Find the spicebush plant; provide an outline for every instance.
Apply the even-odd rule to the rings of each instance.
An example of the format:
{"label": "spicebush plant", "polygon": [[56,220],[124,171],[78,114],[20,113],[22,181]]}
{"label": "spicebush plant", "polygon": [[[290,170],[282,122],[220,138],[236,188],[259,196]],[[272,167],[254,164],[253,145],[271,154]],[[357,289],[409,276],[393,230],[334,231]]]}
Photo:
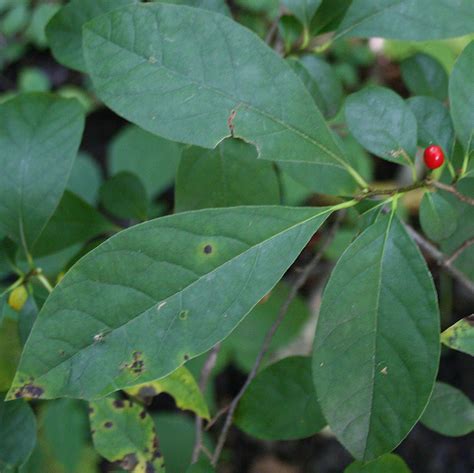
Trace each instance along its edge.
{"label": "spicebush plant", "polygon": [[[231,424],[260,440],[289,440],[312,436],[327,426],[355,459],[346,472],[407,472],[408,466],[392,452],[420,420],[428,427],[447,436],[462,436],[474,430],[474,408],[468,397],[455,387],[436,381],[442,344],[474,356],[474,320],[467,316],[441,333],[438,296],[426,259],[442,269],[465,293],[474,293],[474,65],[474,3],[470,0],[286,0],[279,2],[240,2],[234,18],[223,0],[186,0],[143,2],[136,0],[73,0],[55,11],[46,28],[46,40],[57,62],[88,77],[85,91],[72,94],[20,91],[0,104],[0,274],[2,278],[0,369],[0,471],[5,472],[51,471],[47,458],[55,458],[57,472],[96,471],[97,453],[121,469],[136,472],[210,472],[218,468]],[[457,60],[442,64],[434,56],[418,51],[407,55],[400,67],[410,98],[405,100],[390,88],[354,79],[354,64],[372,54],[361,38],[419,41],[459,38]],[[131,123],[109,145],[108,178],[104,183],[96,163],[79,151],[87,111],[102,104]],[[178,407],[195,414],[195,439],[181,464],[167,455],[166,418],[146,409],[155,396],[164,392],[174,397]],[[290,344],[308,321],[308,310],[299,292],[315,274],[337,259],[325,284],[311,354],[284,357],[272,364],[276,351]],[[232,359],[249,376],[239,393],[216,420],[217,408],[206,393],[214,373]],[[389,161],[398,176],[390,187],[377,184],[373,168],[381,160]],[[174,212],[159,196],[174,184]],[[214,440],[203,429],[210,421]],[[37,443],[36,413],[41,427]]]}

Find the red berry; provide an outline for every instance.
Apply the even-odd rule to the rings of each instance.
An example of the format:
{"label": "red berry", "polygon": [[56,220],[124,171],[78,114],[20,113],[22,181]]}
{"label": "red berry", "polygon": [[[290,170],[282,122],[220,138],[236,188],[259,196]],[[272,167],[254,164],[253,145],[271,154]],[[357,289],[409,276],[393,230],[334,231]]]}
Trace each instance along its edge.
{"label": "red berry", "polygon": [[435,145],[431,145],[425,149],[424,154],[424,161],[426,166],[430,169],[434,169],[438,168],[443,165],[445,159],[443,151],[441,147]]}

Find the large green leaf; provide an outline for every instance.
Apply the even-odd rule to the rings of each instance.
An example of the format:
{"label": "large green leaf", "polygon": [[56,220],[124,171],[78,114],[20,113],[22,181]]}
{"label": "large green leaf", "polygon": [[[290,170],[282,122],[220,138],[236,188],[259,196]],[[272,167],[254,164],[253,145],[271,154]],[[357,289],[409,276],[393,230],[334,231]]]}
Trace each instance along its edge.
{"label": "large green leaf", "polygon": [[[451,106],[451,113],[457,135],[467,153],[474,149],[474,76],[472,72],[474,69],[474,40],[462,52],[455,65],[450,78],[449,87],[449,94]],[[474,3],[471,3],[473,10],[474,8]]]}
{"label": "large green leaf", "polygon": [[10,467],[14,471],[27,460],[35,445],[36,441],[36,422],[34,414],[30,406],[25,401],[20,400],[9,403],[5,403],[0,395],[0,471],[9,471]]}
{"label": "large green leaf", "polygon": [[280,203],[280,190],[278,176],[273,163],[256,159],[257,155],[254,147],[238,140],[226,140],[214,150],[192,147],[184,152],[178,171],[177,181],[175,191],[175,211],[192,210],[206,208],[227,207],[241,205],[267,205]]}
{"label": "large green leaf", "polygon": [[461,351],[474,357],[474,316],[472,315],[460,320],[450,327],[448,328],[442,333],[441,338],[442,343],[451,348]]}
{"label": "large green leaf", "polygon": [[137,175],[143,183],[150,198],[154,197],[169,188],[173,184],[182,152],[182,146],[177,143],[158,137],[135,126],[127,126],[115,137],[110,146],[108,159],[109,170],[112,175],[123,171],[127,171]]}
{"label": "large green leaf", "polygon": [[466,435],[474,431],[474,405],[470,399],[461,391],[445,383],[437,382],[429,403],[420,421],[429,428],[443,435],[452,436],[461,436]]}
{"label": "large green leaf", "polygon": [[419,41],[462,36],[473,32],[474,16],[474,3],[470,0],[409,0],[353,0],[336,34],[339,37],[345,35],[356,37],[379,37]]}
{"label": "large green leaf", "polygon": [[401,71],[403,79],[408,88],[413,95],[427,96],[431,96],[443,101],[447,99],[448,91],[448,77],[446,72],[442,65],[435,59],[431,56],[421,53],[410,57],[401,63]]}
{"label": "large green leaf", "polygon": [[161,379],[137,385],[126,389],[127,394],[134,397],[147,404],[151,402],[153,398],[161,393],[167,393],[175,399],[176,404],[180,409],[193,411],[202,418],[209,419],[209,411],[202,393],[196,381],[190,371],[184,365],[172,373]]}
{"label": "large green leaf", "polygon": [[66,185],[80,141],[84,124],[83,110],[76,100],[59,99],[49,94],[21,94],[0,106],[0,185],[0,233],[4,233],[27,250],[32,246],[56,208]]}
{"label": "large green leaf", "polygon": [[439,316],[435,288],[425,262],[416,245],[409,237],[401,222],[392,214],[380,218],[359,236],[348,248],[337,263],[324,293],[315,337],[313,359],[313,375],[319,402],[329,425],[343,445],[358,459],[371,460],[394,449],[403,439],[419,419],[430,397],[438,367],[439,353]]}
{"label": "large green leaf", "polygon": [[415,116],[408,106],[394,91],[381,87],[368,87],[348,97],[345,108],[345,113],[348,127],[356,139],[369,151],[386,160],[405,165],[410,165],[416,153],[417,137],[417,125]]}
{"label": "large green leaf", "polygon": [[164,464],[153,420],[140,404],[134,404],[130,401],[126,400],[108,398],[90,403],[90,419],[92,436],[95,447],[99,453],[111,462],[117,462],[123,469],[137,473],[155,473],[164,471]]}
{"label": "large green leaf", "polygon": [[285,440],[309,437],[322,429],[326,424],[317,401],[315,392],[311,377],[311,358],[298,356],[283,359],[262,371],[252,382],[239,403],[235,416],[236,425],[250,435],[257,438],[269,440]]}
{"label": "large green leaf", "polygon": [[309,239],[331,212],[331,208],[238,207],[227,209],[214,209],[184,213],[149,221],[120,232],[83,257],[65,276],[48,299],[39,315],[23,353],[22,360],[9,396],[29,396],[49,398],[61,396],[94,398],[124,387],[160,378],[175,370],[187,360],[204,352],[228,335],[257,302],[274,286],[295,259]]}
{"label": "large green leaf", "polygon": [[319,111],[301,82],[287,64],[255,35],[225,16],[199,9],[163,4],[143,4],[123,8],[97,18],[86,25],[84,31],[84,45],[87,67],[98,95],[115,112],[149,131],[172,140],[213,148],[226,137],[235,136],[257,145],[260,158],[281,161],[312,162],[319,169],[334,168],[344,175],[351,174],[355,180],[358,176],[348,163]]}
{"label": "large green leaf", "polygon": [[430,97],[412,97],[407,102],[416,119],[418,127],[418,144],[424,147],[434,144],[442,147],[445,153],[446,157],[450,158],[454,143],[454,130],[449,110],[437,99]]}
{"label": "large green leaf", "polygon": [[410,473],[410,470],[402,458],[394,454],[386,454],[371,462],[367,463],[359,461],[355,461],[344,470],[344,473]]}
{"label": "large green leaf", "polygon": [[[0,392],[4,392],[9,389],[20,358],[22,348],[18,330],[18,322],[9,317],[2,318],[0,314]],[[1,308],[2,313],[4,312]]]}
{"label": "large green leaf", "polygon": [[86,72],[83,55],[82,46],[82,26],[91,19],[101,15],[116,8],[135,3],[140,0],[72,0],[59,11],[49,22],[46,29],[46,33],[50,47],[55,58],[61,63],[70,68]]}
{"label": "large green leaf", "polygon": [[283,0],[283,4],[296,16],[301,23],[307,27],[309,27],[310,23],[319,7],[322,1],[323,0]]}

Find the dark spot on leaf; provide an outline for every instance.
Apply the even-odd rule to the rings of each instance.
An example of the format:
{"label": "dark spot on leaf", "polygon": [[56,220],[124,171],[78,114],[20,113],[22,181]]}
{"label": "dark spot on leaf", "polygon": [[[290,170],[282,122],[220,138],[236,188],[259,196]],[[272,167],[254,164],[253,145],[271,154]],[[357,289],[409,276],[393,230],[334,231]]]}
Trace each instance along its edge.
{"label": "dark spot on leaf", "polygon": [[107,421],[104,423],[104,427],[108,429],[112,428],[113,426],[113,422],[109,421]]}
{"label": "dark spot on leaf", "polygon": [[146,415],[146,411],[144,410],[142,410],[139,414],[139,415],[141,419],[145,419]]}
{"label": "dark spot on leaf", "polygon": [[93,429],[91,431],[91,435],[95,435],[96,431],[97,430]]}
{"label": "dark spot on leaf", "polygon": [[133,471],[139,463],[137,457],[134,453],[130,453],[125,456],[119,463],[122,468],[128,471]]}
{"label": "dark spot on leaf", "polygon": [[151,462],[147,462],[146,464],[146,468],[145,473],[155,473],[156,471],[154,467]]}
{"label": "dark spot on leaf", "polygon": [[118,400],[114,400],[113,404],[116,408],[121,409],[119,408],[124,408],[125,405],[123,400],[117,399]]}
{"label": "dark spot on leaf", "polygon": [[44,389],[31,383],[27,383],[29,384],[26,384],[15,392],[15,397],[18,398],[33,398],[37,399],[41,397],[44,393]]}
{"label": "dark spot on leaf", "polygon": [[132,353],[132,355],[133,361],[124,365],[124,367],[128,369],[133,373],[137,375],[142,374],[145,369],[144,362],[142,358],[142,353],[138,351]]}
{"label": "dark spot on leaf", "polygon": [[93,407],[89,406],[88,409],[89,414],[93,414],[95,412]]}
{"label": "dark spot on leaf", "polygon": [[179,314],[180,321],[181,320],[186,320],[189,314],[189,310],[182,310]]}
{"label": "dark spot on leaf", "polygon": [[234,135],[234,131],[235,127],[233,123],[234,120],[237,114],[237,110],[232,109],[227,120],[227,125],[229,129],[230,133],[233,138]]}
{"label": "dark spot on leaf", "polygon": [[184,356],[184,360],[187,360],[185,361],[189,360],[189,355],[185,354]]}
{"label": "dark spot on leaf", "polygon": [[210,246],[209,244],[204,247],[204,252],[205,254],[209,254],[212,253],[213,249],[211,245]]}
{"label": "dark spot on leaf", "polygon": [[65,356],[65,351],[64,350],[60,350],[59,353],[60,356]]}

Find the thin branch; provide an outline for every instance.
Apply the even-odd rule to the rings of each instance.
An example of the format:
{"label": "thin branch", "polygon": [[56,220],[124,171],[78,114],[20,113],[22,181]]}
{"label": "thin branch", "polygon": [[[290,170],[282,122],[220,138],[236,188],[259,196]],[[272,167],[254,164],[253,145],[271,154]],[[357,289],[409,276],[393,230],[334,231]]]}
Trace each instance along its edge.
{"label": "thin branch", "polygon": [[410,225],[405,225],[408,232],[419,246],[435,260],[437,264],[472,293],[474,294],[474,283],[467,278],[464,274],[451,264],[450,259],[453,257],[448,257],[441,252],[414,229]]}
{"label": "thin branch", "polygon": [[230,406],[230,403],[219,410],[215,415],[207,424],[204,430],[209,431],[222,416],[223,415],[229,410]]}
{"label": "thin branch", "polygon": [[451,265],[463,252],[465,250],[474,244],[474,237],[471,237],[471,238],[467,240],[462,244],[446,259],[446,263]]}
{"label": "thin branch", "polygon": [[429,184],[437,188],[445,191],[452,194],[458,198],[461,201],[469,205],[474,206],[474,199],[461,193],[453,186],[442,183],[438,181],[430,181]]}
{"label": "thin branch", "polygon": [[370,197],[381,195],[385,195],[392,196],[405,193],[428,186],[430,183],[424,180],[423,181],[419,181],[412,184],[404,187],[383,189],[369,189],[365,192],[360,193],[359,195],[354,198],[357,200],[363,200]]}
{"label": "thin branch", "polygon": [[281,306],[277,317],[265,336],[262,346],[257,356],[254,364],[244,384],[229,406],[224,424],[219,436],[216,448],[213,455],[212,464],[215,468],[219,460],[231,426],[234,414],[240,400],[255,377],[260,367],[262,362],[270,347],[271,342],[275,333],[285,317],[292,302],[311,274],[322,258],[325,251],[332,242],[341,223],[345,212],[340,212],[327,234],[325,241],[318,251],[295,280],[286,299]]}
{"label": "thin branch", "polygon": [[[221,346],[218,342],[211,350],[207,358],[201,371],[199,383],[200,390],[204,395],[212,370],[214,369]],[[192,463],[196,463],[198,461],[200,453],[203,449],[203,419],[198,415],[196,415],[195,424],[195,443],[192,456]]]}

